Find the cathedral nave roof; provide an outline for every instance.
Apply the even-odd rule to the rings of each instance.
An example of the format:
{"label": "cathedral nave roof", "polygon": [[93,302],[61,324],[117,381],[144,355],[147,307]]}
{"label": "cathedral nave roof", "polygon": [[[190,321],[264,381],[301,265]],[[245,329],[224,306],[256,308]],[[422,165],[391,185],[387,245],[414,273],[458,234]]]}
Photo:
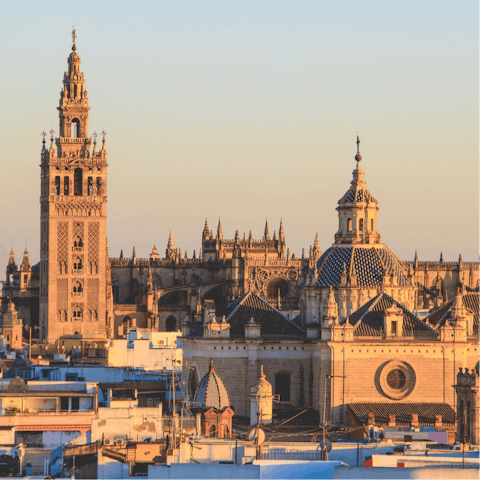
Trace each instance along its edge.
{"label": "cathedral nave roof", "polygon": [[340,324],[344,324],[347,322],[355,328],[354,333],[355,336],[382,336],[384,332],[384,323],[385,311],[393,306],[403,311],[403,320],[402,337],[431,336],[434,341],[437,335],[433,328],[424,323],[402,305],[384,292],[380,292],[372,299],[366,303],[359,309],[353,313],[345,320]]}
{"label": "cathedral nave roof", "polygon": [[274,308],[259,296],[250,291],[238,298],[227,307],[226,314],[226,320],[231,326],[231,335],[243,336],[245,326],[249,323],[252,316],[255,322],[261,326],[261,336],[266,335],[289,335],[304,336],[304,330],[279,311]]}

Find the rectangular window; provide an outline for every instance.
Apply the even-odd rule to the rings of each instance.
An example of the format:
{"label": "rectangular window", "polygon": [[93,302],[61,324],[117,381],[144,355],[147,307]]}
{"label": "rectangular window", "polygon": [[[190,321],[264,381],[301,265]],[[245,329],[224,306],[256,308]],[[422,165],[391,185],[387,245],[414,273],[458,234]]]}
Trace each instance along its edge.
{"label": "rectangular window", "polygon": [[56,176],[55,179],[55,195],[60,195],[60,176]]}
{"label": "rectangular window", "polygon": [[397,321],[392,321],[391,324],[391,335],[393,336],[397,336]]}
{"label": "rectangular window", "polygon": [[79,409],[79,397],[72,397],[72,408],[71,406],[72,411],[78,411]]}
{"label": "rectangular window", "polygon": [[66,374],[65,379],[65,381],[73,381],[71,382],[77,381],[77,374]]}
{"label": "rectangular window", "polygon": [[69,177],[65,176],[67,177],[64,177],[64,195],[69,195]]}
{"label": "rectangular window", "polygon": [[285,402],[290,402],[290,374],[275,374],[275,394],[280,396],[280,401]]}
{"label": "rectangular window", "polygon": [[68,411],[68,397],[61,397],[60,400],[60,407],[61,411]]}

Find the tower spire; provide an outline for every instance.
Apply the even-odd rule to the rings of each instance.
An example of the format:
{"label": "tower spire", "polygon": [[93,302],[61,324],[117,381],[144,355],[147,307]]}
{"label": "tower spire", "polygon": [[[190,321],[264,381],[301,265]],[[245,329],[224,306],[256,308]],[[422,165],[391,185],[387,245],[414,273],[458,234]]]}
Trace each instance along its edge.
{"label": "tower spire", "polygon": [[266,241],[270,240],[270,237],[268,224],[268,220],[266,220],[265,228],[264,233],[264,241]]}
{"label": "tower spire", "polygon": [[283,224],[283,220],[281,219],[279,230],[279,241],[281,242],[285,242],[285,237]]}
{"label": "tower spire", "polygon": [[220,218],[219,219],[217,230],[217,240],[222,240],[223,238],[222,228]]}
{"label": "tower spire", "polygon": [[7,269],[8,272],[11,273],[16,269],[15,258],[14,251],[12,247],[10,252],[8,264]]}
{"label": "tower spire", "polygon": [[210,231],[208,226],[208,222],[206,218],[205,223],[205,224],[202,235],[202,241],[205,241],[210,239]]}

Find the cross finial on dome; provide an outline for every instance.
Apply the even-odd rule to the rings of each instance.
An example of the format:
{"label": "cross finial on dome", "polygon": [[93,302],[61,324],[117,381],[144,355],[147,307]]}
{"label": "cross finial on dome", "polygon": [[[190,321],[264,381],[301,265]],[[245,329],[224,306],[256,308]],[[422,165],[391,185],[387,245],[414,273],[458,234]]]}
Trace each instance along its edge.
{"label": "cross finial on dome", "polygon": [[362,159],[362,157],[359,150],[360,140],[357,131],[357,138],[356,142],[357,146],[357,153],[355,157],[356,162],[357,160],[357,166],[359,161],[360,162]]}
{"label": "cross finial on dome", "polygon": [[213,372],[215,371],[214,366],[213,358],[211,357],[210,367],[209,372]]}

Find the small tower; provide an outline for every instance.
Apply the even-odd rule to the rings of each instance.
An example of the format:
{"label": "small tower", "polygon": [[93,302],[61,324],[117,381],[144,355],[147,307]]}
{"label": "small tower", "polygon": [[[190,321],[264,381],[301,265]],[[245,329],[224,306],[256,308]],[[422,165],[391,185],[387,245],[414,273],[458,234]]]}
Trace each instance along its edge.
{"label": "small tower", "polygon": [[166,254],[166,259],[170,261],[175,261],[176,257],[175,243],[174,242],[172,231],[170,231],[170,233],[167,245]]}
{"label": "small tower", "polygon": [[157,249],[156,248],[155,244],[150,255],[150,259],[154,261],[161,259]]}
{"label": "small tower", "polygon": [[366,183],[364,180],[364,172],[361,168],[360,163],[362,159],[359,149],[360,140],[357,135],[357,153],[355,157],[357,164],[353,174],[353,179],[350,187],[343,197],[339,200],[337,210],[339,213],[339,227],[338,231],[335,235],[335,244],[378,244],[382,241],[377,229],[377,218],[379,210],[378,201],[374,198],[366,187]]}
{"label": "small tower", "polygon": [[9,259],[7,267],[7,274],[10,274],[17,270],[17,267],[15,263],[15,257],[14,252],[12,247],[9,257]]}
{"label": "small tower", "polygon": [[29,250],[25,249],[23,258],[20,270],[21,271],[20,280],[20,290],[22,291],[26,291],[30,283],[31,277],[31,267],[29,261],[28,251]]}
{"label": "small tower", "polygon": [[272,390],[272,385],[267,381],[263,371],[263,365],[261,366],[260,374],[256,383],[251,387],[250,402],[250,425],[265,424],[271,424],[272,422],[273,399]]}
{"label": "small tower", "polygon": [[18,318],[18,315],[15,309],[15,306],[12,299],[10,299],[7,310],[3,315],[3,336],[6,340],[7,348],[12,349],[22,349],[22,330],[23,332],[22,320]]}
{"label": "small tower", "polygon": [[206,218],[204,229],[202,235],[202,242],[209,240],[210,240],[210,231],[208,225],[207,219]]}

